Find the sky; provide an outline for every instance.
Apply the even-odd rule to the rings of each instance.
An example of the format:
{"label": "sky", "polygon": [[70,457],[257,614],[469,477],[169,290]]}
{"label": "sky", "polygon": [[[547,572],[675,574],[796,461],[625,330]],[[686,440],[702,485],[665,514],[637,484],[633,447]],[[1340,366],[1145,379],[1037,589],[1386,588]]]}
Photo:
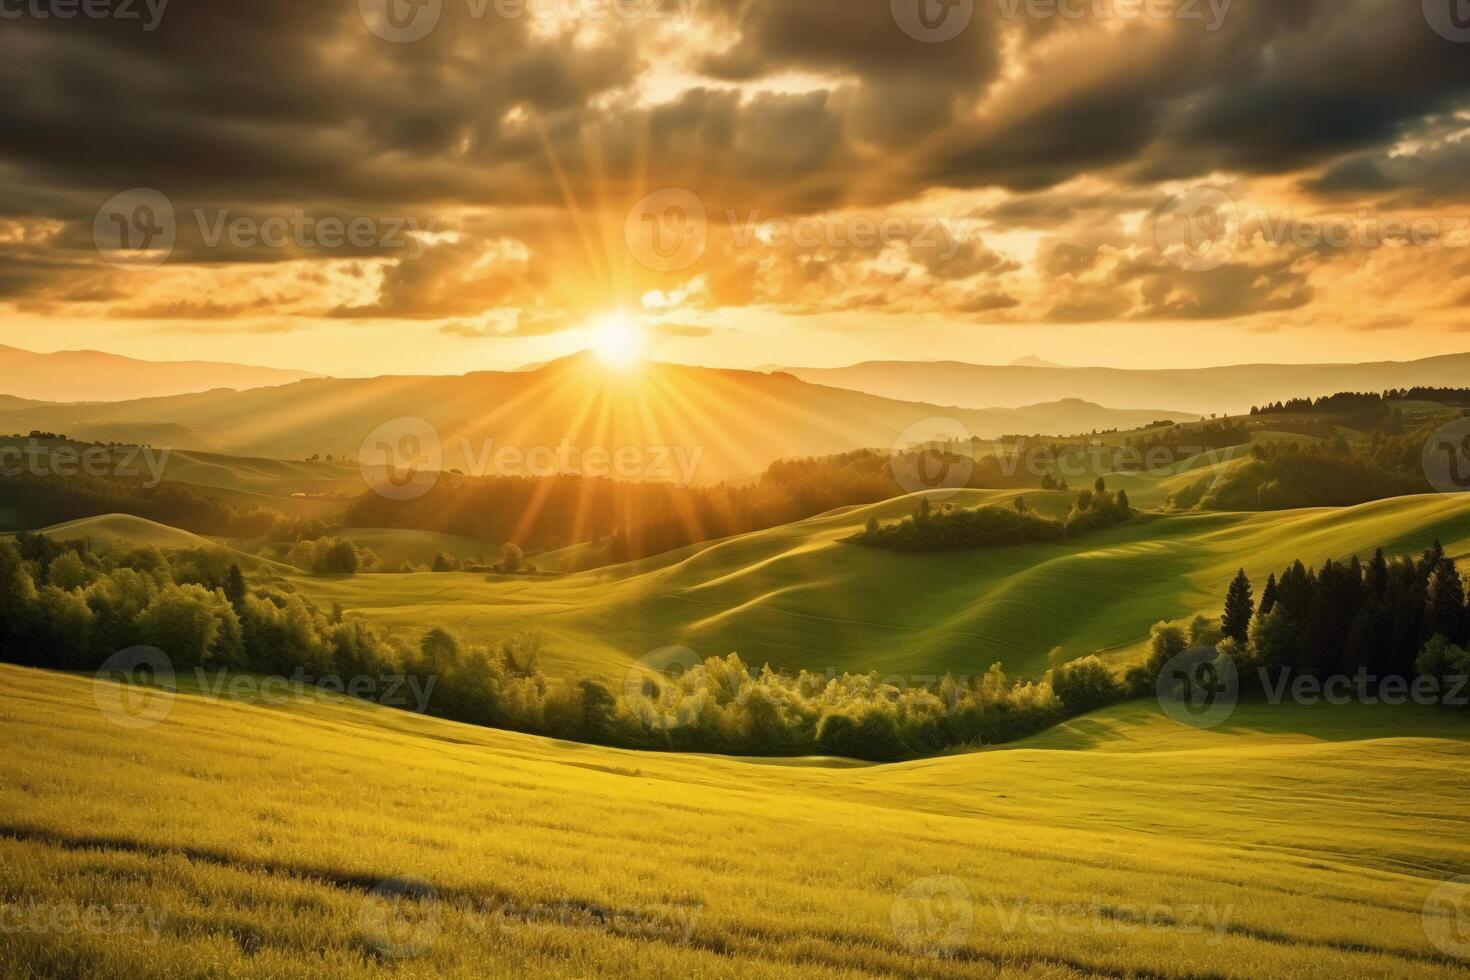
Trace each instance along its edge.
{"label": "sky", "polygon": [[1135,367],[1401,359],[1470,350],[1470,27],[1452,0],[335,0],[195,4],[164,0],[4,0],[0,15],[0,343],[40,350],[95,348],[144,358],[229,360],[351,375],[509,369],[599,345],[714,366],[832,366],[873,359],[948,359],[1000,364],[1032,354],[1060,363]]}

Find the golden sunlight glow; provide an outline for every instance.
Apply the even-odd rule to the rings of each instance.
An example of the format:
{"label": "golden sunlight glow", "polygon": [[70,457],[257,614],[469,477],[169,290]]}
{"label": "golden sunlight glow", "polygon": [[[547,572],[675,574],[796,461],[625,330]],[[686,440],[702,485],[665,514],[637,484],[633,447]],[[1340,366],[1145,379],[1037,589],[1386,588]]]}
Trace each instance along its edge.
{"label": "golden sunlight glow", "polygon": [[595,326],[594,349],[601,361],[610,366],[625,368],[632,366],[642,359],[645,345],[645,337],[639,325],[625,313],[620,312],[603,317]]}

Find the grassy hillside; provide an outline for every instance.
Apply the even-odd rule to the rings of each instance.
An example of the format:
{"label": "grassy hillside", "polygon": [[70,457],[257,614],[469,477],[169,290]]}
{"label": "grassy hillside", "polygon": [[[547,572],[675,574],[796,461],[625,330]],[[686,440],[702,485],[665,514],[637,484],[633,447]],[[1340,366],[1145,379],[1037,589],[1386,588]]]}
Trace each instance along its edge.
{"label": "grassy hillside", "polygon": [[294,494],[361,494],[366,487],[359,469],[355,464],[326,461],[298,461],[252,457],[231,456],[184,450],[171,450],[166,462],[163,479],[205,487],[259,494],[271,497],[289,497]]}
{"label": "grassy hillside", "polygon": [[[1122,662],[1136,655],[1152,624],[1160,620],[1218,614],[1225,586],[1242,565],[1258,582],[1298,558],[1311,562],[1371,553],[1381,545],[1391,552],[1418,551],[1439,538],[1454,557],[1470,553],[1470,495],[1399,498],[1352,508],[1253,514],[1189,514],[1141,517],[1132,524],[1063,543],[933,555],[902,555],[843,544],[873,516],[889,521],[914,510],[915,497],[855,508],[626,565],[547,580],[444,574],[294,579],[295,586],[327,607],[334,601],[386,627],[418,632],[432,622],[483,636],[534,627],[546,634],[546,661],[551,671],[620,673],[626,664],[658,648],[679,644],[707,657],[738,651],[747,661],[787,668],[913,674],[979,674],[997,660],[1013,672],[1036,675],[1052,664],[1103,650]],[[952,499],[960,505],[1010,504],[1016,492],[969,491]],[[1043,513],[1065,507],[1066,494],[1025,493],[1031,508]]]}
{"label": "grassy hillside", "polygon": [[42,532],[59,541],[81,540],[91,542],[96,548],[105,548],[118,541],[137,545],[157,547],[162,550],[180,550],[217,546],[214,541],[182,530],[130,515],[113,514],[68,522],[46,528]]}
{"label": "grassy hillside", "polygon": [[478,563],[498,560],[498,550],[492,545],[470,538],[429,532],[399,529],[363,529],[338,527],[329,532],[331,536],[348,540],[360,548],[370,549],[381,561],[393,567],[405,561],[415,566],[431,564],[436,554],[442,551],[454,558]]}
{"label": "grassy hillside", "polygon": [[[680,644],[705,657],[737,652],[749,662],[790,669],[872,672],[919,678],[951,672],[974,677],[998,661],[1013,673],[1035,676],[1058,663],[1099,652],[1122,664],[1136,659],[1155,621],[1218,614],[1225,584],[1241,566],[1259,583],[1297,558],[1311,563],[1386,550],[1413,553],[1440,539],[1454,558],[1470,554],[1470,495],[1394,498],[1354,508],[1260,513],[1146,515],[1125,526],[1060,543],[911,556],[845,544],[872,516],[890,522],[914,510],[916,497],[858,507],[625,565],[551,578],[422,573],[320,578],[272,564],[267,570],[327,609],[335,604],[412,639],[431,626],[446,626],[482,641],[532,628],[545,636],[544,664],[552,674],[621,676],[628,664],[657,649]],[[428,563],[438,550],[471,560],[492,549],[474,541],[411,531],[340,529],[335,532],[371,549],[388,563]],[[101,546],[119,538],[170,548],[198,547],[205,539],[140,519],[113,515],[47,529],[57,539],[89,538]],[[952,499],[961,506],[1010,505],[1017,491],[968,491]],[[1031,510],[1052,517],[1066,511],[1068,494],[1025,492]],[[536,561],[556,568],[556,554]]]}
{"label": "grassy hillside", "polygon": [[[1463,843],[1470,788],[1444,774],[1470,763],[1465,725],[1436,711],[1246,710],[1215,733],[1181,728],[1137,707],[1086,719],[1020,747],[882,768],[808,759],[790,764],[628,753],[502,734],[319,696],[260,706],[178,695],[162,722],[142,733],[114,726],[98,713],[92,680],[0,667],[0,738],[27,751],[0,755],[0,848],[7,903],[44,909],[133,910],[112,928],[9,932],[0,947],[0,975],[454,976],[857,977],[861,976],[1460,977],[1460,965],[1426,936],[1423,908],[1442,880],[1470,870]],[[390,904],[373,891],[386,879],[412,879],[416,895]]]}

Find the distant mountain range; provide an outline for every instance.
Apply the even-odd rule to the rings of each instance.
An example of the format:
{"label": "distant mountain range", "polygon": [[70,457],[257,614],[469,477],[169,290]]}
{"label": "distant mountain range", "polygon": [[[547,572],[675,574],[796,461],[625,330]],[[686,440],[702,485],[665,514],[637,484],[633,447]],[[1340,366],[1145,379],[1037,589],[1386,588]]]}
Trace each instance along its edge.
{"label": "distant mountain range", "polygon": [[1344,391],[1374,391],[1396,387],[1427,386],[1458,387],[1470,384],[1470,354],[1456,354],[1406,362],[1289,365],[1265,364],[1172,370],[1131,370],[1104,368],[1047,366],[1030,357],[1010,366],[988,366],[957,362],[867,362],[843,368],[776,368],[813,383],[845,388],[901,400],[917,400],[968,407],[1022,405],[1072,398],[1128,409],[1167,404],[1196,413],[1245,413],[1254,405],[1296,397],[1316,397]]}
{"label": "distant mountain range", "polygon": [[244,389],[281,384],[318,376],[310,372],[267,368],[228,363],[146,361],[95,351],[34,352],[0,345],[0,394],[35,400],[68,402],[109,401],[175,395],[221,388]]}
{"label": "distant mountain range", "polygon": [[651,363],[625,373],[603,367],[595,358],[581,354],[530,371],[364,379],[314,379],[245,391],[216,391],[108,403],[71,405],[0,400],[0,433],[52,430],[77,438],[128,442],[288,459],[330,454],[357,458],[365,440],[394,442],[414,425],[394,420],[423,419],[436,431],[444,466],[473,473],[504,472],[484,462],[500,448],[545,452],[566,442],[578,449],[635,450],[655,458],[661,446],[699,452],[696,483],[743,476],[762,471],[772,460],[909,444],[939,431],[923,423],[934,416],[951,418],[984,439],[1011,433],[1066,435],[1101,429],[1134,428],[1162,418],[1189,420],[1197,416],[1163,409],[1117,410],[1071,398],[1017,408],[957,409],[921,400],[904,401],[810,383],[793,376]]}

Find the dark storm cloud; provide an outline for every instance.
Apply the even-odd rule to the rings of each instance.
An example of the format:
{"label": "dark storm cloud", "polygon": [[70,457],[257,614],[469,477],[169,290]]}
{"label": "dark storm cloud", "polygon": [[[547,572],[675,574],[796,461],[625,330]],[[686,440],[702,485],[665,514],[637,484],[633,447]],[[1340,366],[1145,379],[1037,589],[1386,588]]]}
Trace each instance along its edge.
{"label": "dark storm cloud", "polygon": [[1320,165],[1353,150],[1388,144],[1414,129],[1426,115],[1465,104],[1470,88],[1470,59],[1464,46],[1447,41],[1428,28],[1419,5],[1398,0],[1299,0],[1290,4],[1236,0],[1217,33],[1181,22],[1162,31],[1131,24],[1109,38],[1094,24],[1057,21],[1051,30],[1034,34],[1019,57],[1034,67],[1035,88],[982,109],[977,126],[948,134],[925,160],[925,176],[956,186],[1003,186],[1024,191],[1047,187],[1083,173],[1110,170],[1136,182],[1191,178],[1219,171],[1270,175]]}
{"label": "dark storm cloud", "polygon": [[[527,19],[471,18],[467,4],[447,2],[439,29],[414,44],[389,44],[366,32],[355,3],[256,0],[249,4],[172,4],[153,33],[115,21],[8,21],[0,40],[0,155],[21,173],[0,204],[8,213],[23,209],[27,196],[139,186],[233,202],[313,199],[374,206],[433,201],[555,200],[559,192],[547,171],[548,144],[577,188],[596,177],[699,175],[707,168],[767,199],[773,177],[799,180],[795,200],[817,206],[867,193],[896,200],[928,186],[1042,188],[1088,171],[1121,170],[1140,180],[1197,175],[1220,168],[1265,173],[1318,165],[1398,139],[1428,114],[1462,104],[1470,84],[1468,51],[1429,30],[1417,5],[1396,0],[1235,0],[1218,33],[1185,21],[1161,31],[1133,25],[1115,33],[1088,21],[1027,21],[1017,63],[1038,73],[1024,94],[996,94],[1008,21],[983,2],[966,32],[947,44],[924,44],[897,30],[887,4],[829,0],[714,0],[697,8],[698,23],[731,40],[722,50],[690,55],[712,79],[752,82],[787,71],[831,78],[828,88],[804,95],[742,98],[737,92],[695,89],[651,109],[619,95],[647,62],[637,24],[617,24],[591,43],[532,32]],[[540,118],[536,125],[509,126],[506,115],[517,106]],[[891,155],[877,161],[892,179],[872,181],[873,148]]]}
{"label": "dark storm cloud", "polygon": [[[1444,202],[1470,200],[1470,139],[1461,137],[1458,142],[1445,142],[1411,155],[1391,155],[1384,152],[1355,156],[1335,164],[1318,177],[1303,181],[1304,189],[1323,195],[1372,195],[1392,206],[1428,205]],[[1461,128],[1470,128],[1462,121]]]}
{"label": "dark storm cloud", "polygon": [[[87,263],[96,208],[120,189],[151,186],[170,196],[183,216],[175,261],[212,264],[310,258],[387,259],[377,302],[337,307],[339,317],[466,318],[511,304],[561,309],[543,296],[554,265],[576,249],[544,226],[515,234],[524,251],[498,247],[506,232],[472,227],[411,263],[378,246],[314,251],[208,246],[192,228],[193,213],[356,215],[418,217],[525,206],[615,212],[658,186],[696,187],[714,213],[759,207],[773,214],[891,205],[936,189],[1005,189],[1015,195],[978,212],[994,226],[1060,230],[1099,213],[1150,208],[1154,182],[1215,176],[1297,174],[1308,193],[1464,201],[1470,150],[1454,140],[1455,114],[1470,96],[1470,48],[1437,35],[1411,0],[1233,0],[1216,32],[1197,21],[1126,23],[1003,15],[1004,5],[980,0],[968,29],[948,43],[921,43],[897,27],[889,3],[848,0],[704,0],[687,35],[658,34],[645,22],[610,20],[591,32],[540,30],[527,18],[473,17],[469,3],[445,0],[439,27],[415,43],[391,44],[367,30],[355,0],[252,0],[248,3],[174,1],[152,32],[119,20],[5,20],[0,41],[0,218],[62,224],[43,244],[0,245],[0,297],[56,302],[110,294]],[[1240,269],[1184,280],[1165,269],[1118,264],[1110,284],[1087,281],[1104,242],[1083,238],[1043,252],[1036,271],[1059,289],[1049,300],[1050,318],[1186,316],[1209,318],[1300,306],[1311,294],[1294,269]],[[913,283],[862,278],[840,259],[820,256],[778,271],[783,283],[860,283],[838,306],[877,306]],[[1017,272],[1014,260],[971,243],[943,260],[914,251],[915,274],[938,284]],[[770,297],[741,268],[705,270],[708,295],[734,303]],[[1010,290],[987,284],[956,291],[961,312],[982,313],[1014,306]],[[133,309],[196,316],[234,308],[155,298]],[[1088,174],[1108,189],[1049,191]],[[676,86],[639,87],[661,69],[684,80]],[[1390,151],[1427,133],[1432,137],[1417,155]]]}

